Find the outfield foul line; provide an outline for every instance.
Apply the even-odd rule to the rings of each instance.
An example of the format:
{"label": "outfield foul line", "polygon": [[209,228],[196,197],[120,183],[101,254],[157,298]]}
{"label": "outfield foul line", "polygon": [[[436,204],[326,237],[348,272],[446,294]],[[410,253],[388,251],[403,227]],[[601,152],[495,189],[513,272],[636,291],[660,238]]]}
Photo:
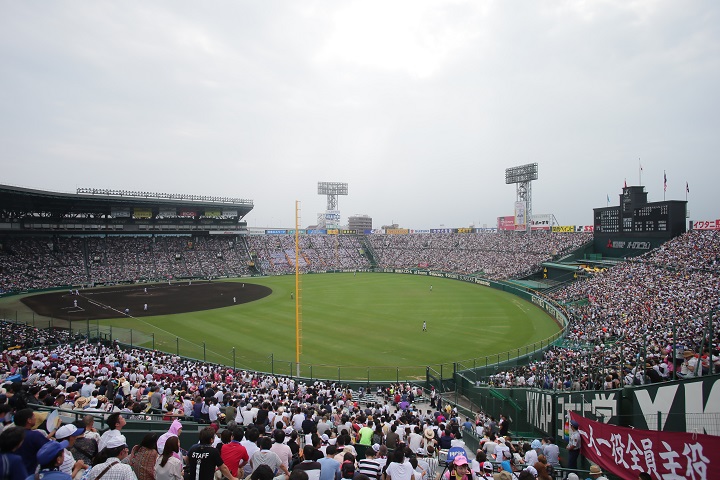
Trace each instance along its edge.
{"label": "outfield foul line", "polygon": [[[88,298],[86,298],[87,301],[101,307],[105,309],[109,309],[127,317],[128,317],[145,324],[152,328],[178,338],[182,338],[189,343],[197,346],[201,346],[200,345],[186,339],[164,329],[158,327],[140,318],[131,315],[105,304],[91,300]],[[212,352],[217,353],[218,352]]]}

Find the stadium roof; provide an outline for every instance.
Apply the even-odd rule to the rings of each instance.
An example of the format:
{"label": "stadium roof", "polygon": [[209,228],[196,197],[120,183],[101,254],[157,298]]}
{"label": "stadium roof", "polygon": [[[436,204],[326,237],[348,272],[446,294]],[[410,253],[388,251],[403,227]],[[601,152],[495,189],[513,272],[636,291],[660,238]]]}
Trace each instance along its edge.
{"label": "stadium roof", "polygon": [[237,218],[242,218],[253,209],[253,200],[189,195],[157,194],[146,192],[135,192],[115,190],[78,189],[83,192],[102,192],[100,193],[67,193],[53,192],[6,185],[0,185],[0,218],[20,218],[30,215],[37,215],[58,218],[69,216],[94,215],[111,215],[112,209],[149,209],[172,208],[201,211],[213,210],[228,211],[237,211]]}

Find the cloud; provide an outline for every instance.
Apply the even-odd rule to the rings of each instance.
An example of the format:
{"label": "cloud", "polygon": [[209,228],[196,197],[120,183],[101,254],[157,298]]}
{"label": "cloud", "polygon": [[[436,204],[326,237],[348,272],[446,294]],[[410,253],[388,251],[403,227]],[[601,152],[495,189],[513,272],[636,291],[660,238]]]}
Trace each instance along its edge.
{"label": "cloud", "polygon": [[342,214],[371,214],[377,225],[393,221],[412,228],[493,223],[496,217],[512,213],[515,189],[504,184],[503,168],[538,161],[541,176],[533,186],[535,213],[554,213],[561,223],[580,224],[591,222],[592,210],[617,195],[624,179],[636,184],[638,156],[642,158],[650,198],[661,199],[661,171],[669,172],[668,197],[684,199],[684,181],[693,185],[690,209],[694,218],[717,218],[712,177],[718,140],[719,7],[710,1],[687,4],[648,1],[472,2],[460,1],[332,2],[319,0],[299,3],[275,2],[140,2],[79,4],[61,1],[45,5],[17,2],[6,4],[0,24],[0,139],[3,145],[3,182],[69,192],[79,185],[245,197],[256,201],[249,222],[294,225],[294,200],[301,200],[306,224],[325,208],[325,199],[315,193],[317,181],[347,181],[351,194],[340,200]]}

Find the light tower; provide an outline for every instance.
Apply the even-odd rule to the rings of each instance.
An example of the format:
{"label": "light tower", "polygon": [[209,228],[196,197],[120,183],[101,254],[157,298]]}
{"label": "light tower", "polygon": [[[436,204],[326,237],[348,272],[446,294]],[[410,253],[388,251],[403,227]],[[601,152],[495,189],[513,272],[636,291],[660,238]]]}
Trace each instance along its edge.
{"label": "light tower", "polygon": [[[534,163],[505,169],[505,176],[506,184],[516,184],[515,221],[516,230],[525,230],[530,234],[532,226],[532,197],[531,180],[538,180],[538,164]],[[526,228],[517,228],[522,226]]]}
{"label": "light tower", "polygon": [[325,215],[326,226],[330,228],[337,228],[340,220],[340,213],[338,209],[338,195],[348,195],[348,183],[334,182],[318,182],[318,194],[323,195],[327,195],[327,207]]}

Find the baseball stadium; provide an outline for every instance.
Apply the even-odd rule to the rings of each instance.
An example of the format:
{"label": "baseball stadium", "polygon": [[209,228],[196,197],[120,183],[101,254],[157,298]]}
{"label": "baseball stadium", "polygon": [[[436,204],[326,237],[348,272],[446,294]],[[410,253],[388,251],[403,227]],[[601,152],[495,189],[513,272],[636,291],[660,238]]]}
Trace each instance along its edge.
{"label": "baseball stadium", "polygon": [[[322,224],[269,230],[249,226],[244,218],[256,205],[249,199],[79,188],[75,194],[0,185],[0,301],[6,381],[84,373],[88,381],[98,365],[108,365],[97,385],[115,384],[115,391],[140,370],[155,376],[135,383],[152,391],[162,386],[183,406],[178,392],[195,393],[210,384],[225,384],[228,395],[242,391],[242,399],[266,383],[300,385],[309,399],[325,388],[352,390],[370,412],[392,391],[405,390],[436,405],[436,395],[471,419],[510,418],[517,437],[557,439],[564,452],[574,427],[608,436],[629,428],[675,439],[666,448],[682,449],[692,435],[697,446],[715,444],[720,433],[718,330],[719,246],[718,221],[686,223],[686,201],[648,202],[644,186],[624,186],[617,205],[594,209],[594,225],[556,225],[553,215],[532,215],[531,198],[519,194],[515,215],[498,218],[498,227],[419,230],[338,224],[337,195],[347,195],[347,184],[320,181],[317,192],[329,198]],[[537,164],[508,169],[505,182],[526,185],[537,177]],[[168,429],[168,423],[151,412],[138,432]],[[482,441],[473,430],[463,437],[468,446]],[[639,434],[623,433],[629,441],[641,442]],[[202,428],[203,418],[188,418]],[[102,397],[106,405],[113,407],[112,397]]]}

